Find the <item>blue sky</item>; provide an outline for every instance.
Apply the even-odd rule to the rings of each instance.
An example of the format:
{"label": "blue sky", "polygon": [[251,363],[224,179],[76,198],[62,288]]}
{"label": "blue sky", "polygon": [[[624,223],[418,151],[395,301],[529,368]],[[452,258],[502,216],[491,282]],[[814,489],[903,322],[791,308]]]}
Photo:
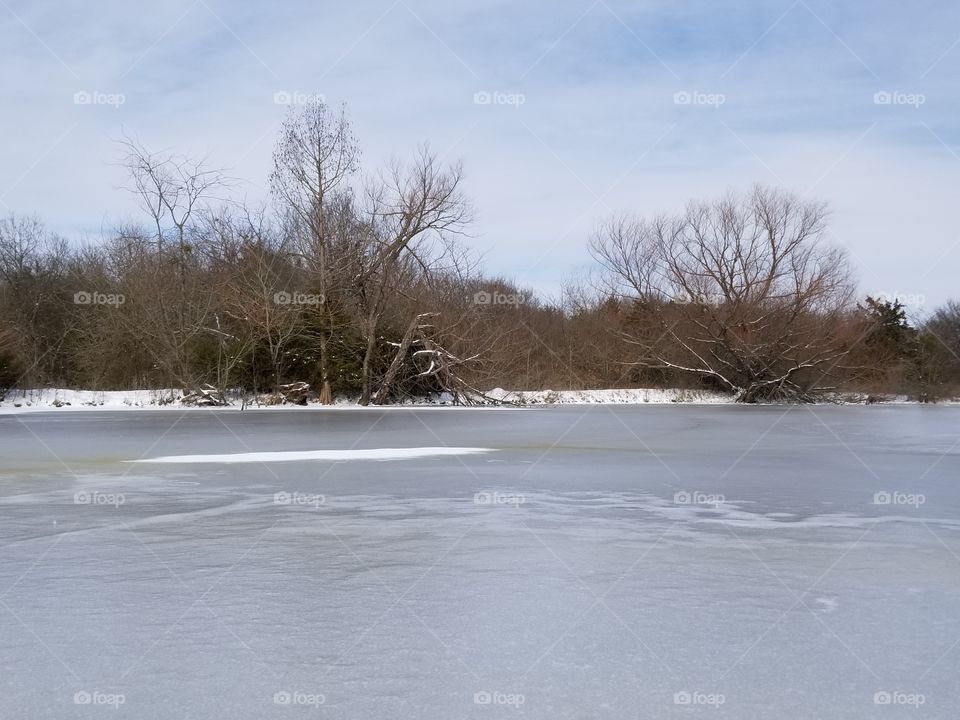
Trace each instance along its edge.
{"label": "blue sky", "polygon": [[[830,2],[815,0],[626,2],[615,0],[460,3],[419,0],[259,3],[186,0],[164,3],[0,2],[0,44],[3,48],[0,168],[0,212],[34,213],[71,238],[91,237],[136,215],[134,201],[126,191],[116,141],[127,132],[151,147],[204,155],[246,182],[238,190],[252,200],[263,199],[274,137],[286,109],[274,95],[322,95],[332,104],[347,103],[370,170],[392,157],[405,157],[424,141],[450,159],[462,158],[477,214],[470,243],[484,255],[486,268],[550,293],[587,263],[585,240],[596,223],[612,212],[654,213],[679,208],[690,198],[714,196],[761,181],[831,202],[833,240],[849,249],[865,292],[926,296],[916,313],[957,295],[960,237],[952,215],[960,166],[957,71],[960,61],[960,4],[945,2]],[[91,104],[76,104],[77,93],[90,93]]]}

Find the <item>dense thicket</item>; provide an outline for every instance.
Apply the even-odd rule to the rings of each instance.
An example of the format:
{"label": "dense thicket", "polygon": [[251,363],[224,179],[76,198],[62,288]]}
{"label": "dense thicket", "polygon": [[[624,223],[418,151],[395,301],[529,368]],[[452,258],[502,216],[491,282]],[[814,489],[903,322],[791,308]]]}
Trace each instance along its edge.
{"label": "dense thicket", "polygon": [[445,165],[426,148],[374,175],[359,176],[359,149],[344,114],[318,104],[293,108],[276,145],[269,206],[249,209],[233,201],[231,182],[222,172],[186,158],[152,153],[132,141],[125,144],[131,187],[141,202],[143,217],[94,244],[79,246],[48,232],[38,219],[13,215],[0,221],[0,388],[58,386],[95,389],[180,388],[222,401],[229,390],[272,394],[293,383],[307,383],[322,400],[346,394],[365,404],[448,390],[461,400],[496,386],[520,389],[661,386],[723,389],[745,401],[810,399],[827,389],[906,393],[927,400],[955,393],[960,386],[960,305],[951,302],[914,327],[899,303],[867,298],[857,303],[846,259],[825,242],[826,209],[781,191],[762,189],[710,203],[693,203],[676,216],[614,218],[602,225],[589,244],[598,266],[590,278],[569,285],[562,302],[549,303],[503,279],[485,277],[459,240],[472,218],[459,165]]}

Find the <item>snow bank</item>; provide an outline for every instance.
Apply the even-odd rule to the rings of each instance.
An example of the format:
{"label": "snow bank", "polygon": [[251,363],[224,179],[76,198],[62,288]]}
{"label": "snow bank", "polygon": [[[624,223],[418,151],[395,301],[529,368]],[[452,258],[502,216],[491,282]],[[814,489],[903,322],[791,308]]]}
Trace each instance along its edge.
{"label": "snow bank", "polygon": [[224,454],[165,456],[127,461],[135,463],[171,463],[184,464],[207,463],[254,463],[304,461],[318,460],[323,461],[369,460],[384,461],[439,456],[466,455],[493,452],[493,449],[483,448],[440,447],[416,447],[412,448],[388,448],[366,449],[297,451],[259,452]]}
{"label": "snow bank", "polygon": [[489,397],[502,401],[525,405],[604,404],[654,404],[677,403],[704,404],[724,404],[733,402],[733,395],[696,390],[647,388],[629,389],[516,391],[509,391],[498,388],[487,393]]}
{"label": "snow bank", "polygon": [[[59,389],[39,389],[24,391],[10,391],[0,405],[0,415],[38,411],[127,410],[176,410],[197,409],[193,406],[181,403],[183,393],[178,390],[91,391]],[[699,390],[645,388],[625,389],[512,391],[496,388],[486,394],[487,400],[478,400],[479,404],[495,404],[489,401],[504,402],[524,406],[616,404],[687,404],[700,405],[729,404],[734,402],[733,395]],[[382,407],[448,407],[453,405],[453,398],[447,393],[435,396],[410,399],[402,404]],[[284,408],[294,410],[325,407],[313,401],[305,408],[301,406],[260,403],[248,400],[245,405],[238,396],[231,400],[230,408],[250,410]],[[850,394],[835,397],[835,402],[861,404],[874,401],[873,396]],[[340,397],[335,400],[334,408],[357,408],[356,398]],[[885,396],[881,400],[888,405],[912,402],[906,396]],[[942,400],[939,404],[957,404],[958,400]]]}
{"label": "snow bank", "polygon": [[[182,392],[177,390],[88,391],[50,388],[24,391],[11,390],[0,404],[0,415],[33,411],[134,410],[154,409],[181,410],[195,407],[181,403]],[[583,404],[654,404],[677,403],[712,404],[732,402],[732,396],[722,394],[678,389],[638,389],[509,391],[498,388],[487,393],[488,399],[529,406]],[[402,406],[436,407],[453,405],[453,397],[444,394],[436,396],[412,399]],[[282,407],[296,409],[300,406],[286,405],[281,406],[248,402],[244,407],[239,399],[234,399],[229,407],[251,410]],[[357,407],[355,398],[340,398],[336,400],[334,407]],[[308,407],[321,407],[313,401]]]}
{"label": "snow bank", "polygon": [[27,390],[10,390],[0,405],[0,413],[12,413],[34,411],[65,410],[99,410],[103,409],[118,410],[126,409],[163,408],[176,409],[181,407],[179,400],[183,393],[173,390],[88,391],[50,388]]}
{"label": "snow bank", "polygon": [[[183,391],[172,389],[146,390],[102,391],[76,390],[53,388],[45,388],[24,391],[12,389],[0,403],[0,414],[8,414],[43,411],[136,410],[175,410],[198,409],[197,405],[182,403]],[[230,398],[230,408],[238,409],[287,408],[298,407],[291,405],[272,405],[264,403],[249,402],[244,406],[240,398]],[[335,406],[355,407],[356,399],[338,398]]]}

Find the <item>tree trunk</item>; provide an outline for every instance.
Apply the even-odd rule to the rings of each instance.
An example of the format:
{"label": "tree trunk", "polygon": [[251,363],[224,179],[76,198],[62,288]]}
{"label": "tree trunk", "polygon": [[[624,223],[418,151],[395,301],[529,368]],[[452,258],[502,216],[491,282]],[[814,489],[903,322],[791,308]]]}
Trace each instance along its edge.
{"label": "tree trunk", "polygon": [[362,382],[361,397],[359,403],[362,407],[370,404],[371,388],[371,368],[376,342],[376,333],[377,323],[376,318],[372,313],[368,319],[366,336],[367,342],[362,367]]}
{"label": "tree trunk", "polygon": [[328,339],[321,331],[320,342],[320,359],[321,387],[320,400],[321,404],[328,405],[332,404],[332,398],[329,377]]}

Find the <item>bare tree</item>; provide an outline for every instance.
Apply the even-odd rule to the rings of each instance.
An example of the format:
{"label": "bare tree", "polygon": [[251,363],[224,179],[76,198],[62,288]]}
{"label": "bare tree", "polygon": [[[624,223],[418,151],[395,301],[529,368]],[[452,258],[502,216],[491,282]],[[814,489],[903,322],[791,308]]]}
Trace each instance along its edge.
{"label": "bare tree", "polygon": [[[372,391],[372,364],[382,317],[391,298],[396,296],[399,287],[412,285],[418,278],[423,279],[442,269],[442,258],[450,248],[450,237],[460,233],[470,217],[470,207],[461,193],[462,167],[458,164],[444,169],[435,156],[424,146],[412,165],[406,168],[395,164],[386,175],[366,184],[364,222],[354,247],[354,274],[352,283],[361,315],[361,330],[366,344],[361,371],[361,405],[369,404]],[[415,317],[410,324],[410,329],[419,326]]]}
{"label": "bare tree", "polygon": [[[658,234],[662,220],[649,221],[621,215],[609,219],[597,230],[589,242],[589,250],[601,268],[597,290],[603,295],[610,295],[620,298],[644,298],[655,292],[655,284],[658,267]],[[581,287],[576,290],[580,293],[586,292],[586,288]],[[584,280],[595,281],[592,277]]]}
{"label": "bare tree", "polygon": [[126,164],[133,188],[150,220],[154,247],[153,258],[154,272],[152,277],[141,276],[129,299],[135,312],[128,314],[133,326],[174,380],[194,390],[198,380],[192,375],[189,352],[198,337],[209,331],[214,298],[198,272],[200,261],[195,245],[203,240],[200,229],[203,210],[230,183],[222,171],[209,168],[206,163],[166,153],[155,153],[129,138],[123,144],[127,153]]}
{"label": "bare tree", "polygon": [[643,314],[643,323],[626,337],[639,355],[634,362],[645,367],[675,370],[704,378],[737,394],[739,400],[746,402],[780,399],[807,399],[822,388],[822,381],[849,351],[848,343],[834,334],[838,320],[849,308],[853,285],[843,251],[826,246],[827,213],[824,204],[804,201],[786,192],[758,187],[745,196],[730,195],[714,203],[692,202],[682,215],[608,225],[594,238],[590,249]]}
{"label": "bare tree", "polygon": [[16,364],[23,376],[21,380],[34,384],[53,378],[61,361],[60,352],[72,328],[68,310],[70,299],[63,284],[66,278],[69,250],[64,239],[48,231],[37,218],[11,215],[0,220],[0,331],[5,330],[4,354],[10,356],[9,365]]}
{"label": "bare tree", "polygon": [[331,402],[330,380],[331,376],[330,343],[336,331],[333,303],[340,262],[334,247],[334,230],[331,209],[340,196],[352,196],[349,181],[358,168],[359,150],[344,111],[334,115],[323,102],[292,107],[285,121],[274,154],[274,168],[271,178],[271,187],[287,216],[289,231],[300,240],[300,254],[316,276],[320,299],[319,309],[323,327],[319,335],[319,354],[323,402]]}

